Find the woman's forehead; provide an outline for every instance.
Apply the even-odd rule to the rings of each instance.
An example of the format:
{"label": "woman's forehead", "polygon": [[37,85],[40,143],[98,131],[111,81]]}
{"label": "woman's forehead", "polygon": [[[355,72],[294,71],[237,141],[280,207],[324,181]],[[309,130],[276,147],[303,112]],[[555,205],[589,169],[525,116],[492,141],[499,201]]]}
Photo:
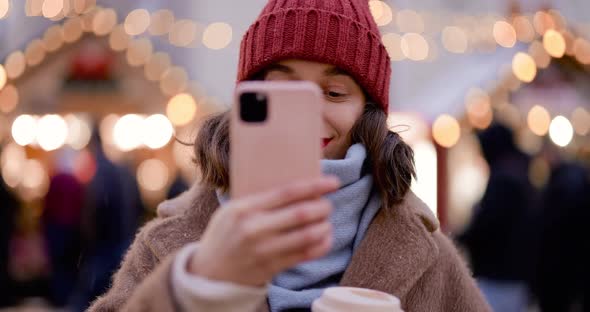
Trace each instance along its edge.
{"label": "woman's forehead", "polygon": [[278,62],[271,65],[267,68],[267,72],[270,71],[278,71],[283,72],[289,74],[312,74],[326,76],[347,76],[353,78],[346,71],[334,65],[330,64],[304,60],[296,59],[290,59]]}

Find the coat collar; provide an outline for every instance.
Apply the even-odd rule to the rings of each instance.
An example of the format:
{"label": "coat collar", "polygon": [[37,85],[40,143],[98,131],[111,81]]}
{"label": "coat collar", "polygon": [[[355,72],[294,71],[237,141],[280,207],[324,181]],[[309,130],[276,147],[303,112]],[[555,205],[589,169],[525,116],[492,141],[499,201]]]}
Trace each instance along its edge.
{"label": "coat collar", "polygon": [[348,267],[341,281],[341,285],[368,288],[379,290],[393,294],[400,298],[404,297],[411,288],[434,261],[438,254],[438,248],[431,234],[438,229],[438,222],[426,205],[411,192],[407,193],[402,203],[388,209],[381,209],[371,223],[363,240],[355,251]]}
{"label": "coat collar", "polygon": [[[165,217],[156,222],[152,228],[146,229],[146,235],[147,243],[157,258],[161,260],[167,256],[182,248],[186,244],[200,240],[210,219],[219,205],[214,189],[198,189],[196,195],[192,201],[186,200],[179,202],[185,205],[190,202],[189,208],[176,209],[176,215]],[[170,204],[175,204],[175,201]]]}
{"label": "coat collar", "polygon": [[[436,259],[438,254],[438,248],[431,233],[438,229],[438,222],[426,205],[411,192],[408,192],[403,201],[389,209],[381,209],[373,220],[366,233],[363,240],[356,249],[341,281],[342,286],[364,287],[379,290],[396,295],[401,298],[405,296],[411,288]],[[211,217],[219,205],[215,191],[211,189],[201,189],[193,202],[191,209],[187,209],[181,214],[164,220],[148,234],[150,246],[157,257],[161,259],[186,244],[200,239]]]}

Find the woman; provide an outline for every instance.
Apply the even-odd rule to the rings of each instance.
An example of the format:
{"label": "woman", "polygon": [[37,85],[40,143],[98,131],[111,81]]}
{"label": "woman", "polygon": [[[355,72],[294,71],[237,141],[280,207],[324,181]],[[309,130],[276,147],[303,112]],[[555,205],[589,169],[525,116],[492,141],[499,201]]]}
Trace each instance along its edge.
{"label": "woman", "polygon": [[311,303],[327,286],[342,285],[370,288],[387,292],[399,297],[406,311],[490,311],[450,241],[437,230],[438,224],[425,205],[408,190],[414,171],[412,150],[387,128],[388,94],[391,70],[389,60],[366,0],[271,0],[244,36],[241,47],[238,80],[306,80],[316,82],[324,91],[323,127],[324,159],[322,165],[326,177],[311,181],[301,181],[238,200],[227,200],[228,180],[228,113],[215,116],[204,122],[195,143],[196,159],[204,178],[195,190],[194,204],[179,215],[151,222],[140,231],[114,280],[111,290],[90,308],[94,311],[124,310],[273,311],[309,310]]}

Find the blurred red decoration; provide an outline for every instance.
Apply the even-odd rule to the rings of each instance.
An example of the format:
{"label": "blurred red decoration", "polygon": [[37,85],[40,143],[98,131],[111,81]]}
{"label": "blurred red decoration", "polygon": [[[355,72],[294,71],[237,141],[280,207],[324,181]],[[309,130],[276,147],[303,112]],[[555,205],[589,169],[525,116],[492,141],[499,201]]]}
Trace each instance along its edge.
{"label": "blurred red decoration", "polygon": [[69,78],[73,80],[110,80],[112,77],[112,66],[114,57],[112,51],[97,43],[89,42],[80,48],[73,57],[71,65]]}

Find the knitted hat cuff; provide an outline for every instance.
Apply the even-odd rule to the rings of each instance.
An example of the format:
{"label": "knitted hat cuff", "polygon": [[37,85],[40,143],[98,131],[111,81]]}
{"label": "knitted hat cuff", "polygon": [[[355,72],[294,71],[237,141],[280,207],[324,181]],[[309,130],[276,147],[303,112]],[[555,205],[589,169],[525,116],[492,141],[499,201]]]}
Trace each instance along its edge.
{"label": "knitted hat cuff", "polygon": [[249,79],[269,65],[287,59],[300,59],[330,64],[336,66],[350,74],[369,96],[386,112],[388,111],[389,97],[389,86],[391,71],[389,56],[378,35],[364,24],[372,21],[358,21],[347,16],[333,12],[315,8],[301,7],[302,8],[279,9],[263,15],[250,27],[244,36],[241,44],[238,74],[238,82]]}

